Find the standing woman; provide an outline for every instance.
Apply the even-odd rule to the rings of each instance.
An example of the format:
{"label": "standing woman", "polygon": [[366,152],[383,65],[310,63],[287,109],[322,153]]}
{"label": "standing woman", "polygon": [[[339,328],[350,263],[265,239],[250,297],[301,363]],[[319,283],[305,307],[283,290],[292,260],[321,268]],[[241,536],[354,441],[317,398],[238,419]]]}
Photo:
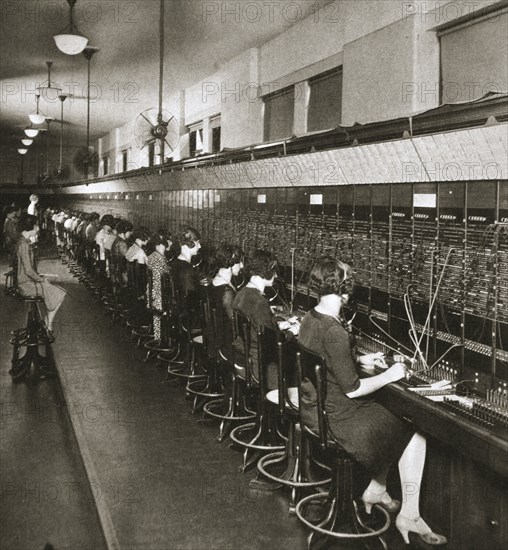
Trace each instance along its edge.
{"label": "standing woman", "polygon": [[[313,267],[310,274],[309,285],[319,296],[319,304],[306,314],[300,327],[299,344],[325,358],[327,369],[327,394],[325,403],[329,428],[336,439],[345,450],[367,469],[372,478],[362,497],[368,514],[373,504],[379,504],[390,512],[400,511],[396,519],[396,526],[407,544],[411,533],[415,533],[421,542],[431,545],[443,545],[448,541],[445,537],[434,533],[420,516],[419,505],[419,496],[426,452],[426,440],[372,399],[372,394],[387,384],[405,378],[405,366],[399,362],[380,374],[367,378],[358,378],[357,365],[371,366],[375,365],[386,366],[381,352],[354,357],[348,326],[343,317],[342,308],[347,302],[352,289],[352,275],[350,266],[325,255]],[[389,468],[394,461],[398,461],[403,499],[402,504],[391,498],[386,489],[386,481]],[[310,395],[308,386],[304,383],[301,390]]]}
{"label": "standing woman", "polygon": [[[152,309],[162,313],[162,275],[170,271],[169,263],[165,255],[166,250],[171,246],[170,235],[166,232],[159,231],[153,234],[149,243],[154,250],[147,258],[146,264],[152,275],[151,302]],[[161,340],[161,314],[154,313],[153,317],[154,339]]]}
{"label": "standing woman", "polygon": [[33,194],[29,197],[30,202],[29,206],[27,208],[27,213],[38,218],[39,213],[38,206],[39,198],[37,195]]}
{"label": "standing woman", "polygon": [[18,269],[18,288],[21,294],[25,296],[31,296],[35,295],[43,297],[46,310],[45,320],[48,332],[52,333],[54,318],[65,297],[66,293],[63,289],[58,286],[54,285],[46,278],[38,274],[36,270],[33,249],[31,242],[38,232],[37,217],[29,215],[24,215],[20,220],[18,227],[21,234],[19,238],[17,249]]}

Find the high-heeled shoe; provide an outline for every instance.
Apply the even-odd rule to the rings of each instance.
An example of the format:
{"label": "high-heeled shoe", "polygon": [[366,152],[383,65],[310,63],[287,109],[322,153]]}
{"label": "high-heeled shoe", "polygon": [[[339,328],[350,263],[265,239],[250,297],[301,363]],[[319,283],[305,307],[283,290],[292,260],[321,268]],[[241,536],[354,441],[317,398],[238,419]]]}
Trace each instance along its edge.
{"label": "high-heeled shoe", "polygon": [[414,533],[426,544],[432,546],[439,546],[447,544],[447,537],[434,533],[421,517],[414,519],[408,518],[399,514],[396,519],[395,524],[406,544],[410,544],[409,533]]}
{"label": "high-heeled shoe", "polygon": [[373,505],[377,504],[383,507],[387,511],[391,513],[395,513],[400,509],[401,505],[400,501],[391,498],[387,491],[380,494],[376,494],[368,489],[366,489],[361,497],[364,503],[367,514],[370,514]]}

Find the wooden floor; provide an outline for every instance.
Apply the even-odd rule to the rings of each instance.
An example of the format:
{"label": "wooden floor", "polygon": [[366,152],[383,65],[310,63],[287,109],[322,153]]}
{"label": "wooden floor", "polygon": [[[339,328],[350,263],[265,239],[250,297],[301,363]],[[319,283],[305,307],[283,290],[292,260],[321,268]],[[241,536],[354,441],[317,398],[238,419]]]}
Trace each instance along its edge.
{"label": "wooden floor", "polygon": [[144,355],[130,339],[124,329],[112,324],[103,309],[58,260],[42,260],[39,272],[57,274],[68,295],[57,317],[54,349],[60,381],[42,381],[38,385],[12,384],[8,373],[11,349],[8,342],[10,330],[25,324],[24,305],[11,297],[1,296],[2,348],[1,372],[2,422],[2,498],[0,502],[0,549],[5,550],[42,549],[48,541],[57,550],[101,549],[105,547],[132,550],[282,549],[303,550],[306,546],[306,532],[294,516],[289,516],[286,496],[282,491],[262,492],[249,489],[248,483],[253,473],[240,473],[241,454],[216,440],[217,425],[198,422],[184,396],[183,388],[166,381],[164,370],[142,361]]}
{"label": "wooden floor", "polygon": [[[57,316],[53,348],[59,375],[59,380],[44,380],[35,385],[26,383],[13,384],[8,373],[12,348],[9,343],[10,331],[25,324],[26,313],[22,302],[0,293],[1,349],[0,391],[2,410],[0,426],[2,443],[0,455],[2,491],[0,501],[0,550],[42,550],[48,542],[56,550],[251,550],[303,550],[307,548],[307,531],[294,515],[288,515],[288,496],[284,490],[269,492],[250,489],[248,484],[255,472],[241,473],[242,455],[226,442],[217,442],[218,426],[212,422],[200,422],[191,412],[191,403],[186,400],[182,386],[168,381],[162,368],[143,361],[145,353],[135,345],[124,327],[112,323],[104,309],[58,259],[49,257],[39,262],[39,272],[57,274],[59,283],[68,294]],[[389,549],[403,548],[400,536],[393,527],[387,534]],[[340,545],[326,543],[322,550],[358,548],[348,541]],[[1,274],[8,270],[4,260],[0,264]]]}

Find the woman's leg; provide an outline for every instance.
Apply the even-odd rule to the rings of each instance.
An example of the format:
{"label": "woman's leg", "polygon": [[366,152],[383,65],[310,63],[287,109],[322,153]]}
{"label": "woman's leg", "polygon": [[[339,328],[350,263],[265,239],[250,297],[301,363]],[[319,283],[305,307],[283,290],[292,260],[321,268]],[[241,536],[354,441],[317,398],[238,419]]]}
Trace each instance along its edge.
{"label": "woman's leg", "polygon": [[382,472],[378,475],[376,477],[372,478],[370,483],[366,490],[376,495],[382,495],[386,490],[386,484],[387,480],[388,468]]}
{"label": "woman's leg", "polygon": [[53,329],[53,322],[57,312],[63,302],[63,299],[57,306],[56,308],[51,311],[47,311],[46,319],[46,323],[48,330],[52,331]]}
{"label": "woman's leg", "polygon": [[410,543],[409,533],[416,533],[420,540],[429,545],[434,546],[443,545],[447,543],[446,537],[435,533],[432,530],[420,516],[419,503],[422,479],[426,453],[426,439],[419,434],[414,434],[399,460],[399,469],[401,481],[403,500],[401,510],[396,519],[396,526],[407,545]]}
{"label": "woman's leg", "polygon": [[399,461],[399,470],[401,482],[402,496],[402,505],[400,514],[410,519],[415,519],[419,517],[419,501],[421,485],[426,454],[426,440],[422,435],[415,433],[405,449]]}

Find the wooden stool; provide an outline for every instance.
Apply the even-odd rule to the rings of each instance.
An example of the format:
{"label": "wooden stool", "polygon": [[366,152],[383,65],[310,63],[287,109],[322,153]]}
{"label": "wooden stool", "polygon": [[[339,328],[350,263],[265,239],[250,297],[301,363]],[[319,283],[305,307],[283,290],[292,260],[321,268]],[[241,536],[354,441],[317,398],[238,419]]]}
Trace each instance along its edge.
{"label": "wooden stool", "polygon": [[[36,382],[41,379],[53,377],[57,376],[51,345],[54,340],[47,332],[38,312],[37,304],[43,302],[42,296],[24,296],[22,298],[29,306],[26,328],[23,330],[18,330],[10,342],[13,346],[13,352],[10,373],[14,382],[19,382],[28,378],[33,365],[34,368],[32,381]],[[20,347],[26,347],[26,353],[21,357],[19,357]],[[45,346],[45,356],[39,353],[39,346]]]}
{"label": "wooden stool", "polygon": [[280,349],[277,344],[282,336],[280,332],[262,326],[257,330],[258,364],[259,381],[255,381],[250,357],[251,343],[251,320],[236,309],[235,314],[235,322],[237,329],[237,333],[242,339],[244,346],[245,368],[245,377],[247,389],[251,391],[256,395],[257,407],[257,413],[254,421],[235,427],[230,434],[230,439],[237,445],[244,448],[243,459],[243,471],[257,462],[261,455],[271,452],[284,450],[287,438],[279,430],[275,413],[275,409],[266,398],[268,391],[268,369],[279,361],[278,354]]}
{"label": "wooden stool", "polygon": [[277,343],[278,349],[278,389],[267,392],[266,399],[277,406],[281,422],[288,426],[288,432],[286,445],[284,451],[276,451],[260,458],[257,464],[257,468],[261,475],[275,483],[281,484],[289,488],[290,492],[289,512],[294,513],[297,502],[302,498],[302,493],[308,489],[326,486],[331,482],[330,467],[320,461],[317,456],[316,445],[312,444],[315,440],[301,426],[298,392],[296,385],[296,343],[280,339]]}
{"label": "wooden stool", "polygon": [[207,377],[203,379],[188,379],[186,389],[186,393],[194,396],[193,414],[202,409],[204,404],[212,399],[217,399],[222,398],[225,394],[221,375],[219,351],[217,340],[215,314],[215,310],[211,309],[208,301],[203,300],[200,304],[202,332],[200,348],[201,348],[201,367]]}
{"label": "wooden stool", "polygon": [[387,545],[381,535],[387,531],[391,524],[389,513],[379,505],[375,505],[372,517],[367,520],[361,517],[358,506],[354,499],[353,486],[353,469],[355,462],[352,458],[333,437],[328,427],[325,407],[326,385],[326,363],[324,358],[300,346],[297,355],[297,366],[300,408],[303,402],[302,382],[305,378],[312,383],[316,391],[317,418],[318,430],[313,426],[302,426],[308,433],[318,440],[323,449],[328,449],[334,453],[334,461],[332,469],[332,484],[329,492],[312,494],[300,500],[296,506],[295,512],[299,520],[312,531],[308,539],[308,550],[328,549],[333,541],[338,542],[347,541],[347,548],[358,548],[362,547],[388,549]]}

